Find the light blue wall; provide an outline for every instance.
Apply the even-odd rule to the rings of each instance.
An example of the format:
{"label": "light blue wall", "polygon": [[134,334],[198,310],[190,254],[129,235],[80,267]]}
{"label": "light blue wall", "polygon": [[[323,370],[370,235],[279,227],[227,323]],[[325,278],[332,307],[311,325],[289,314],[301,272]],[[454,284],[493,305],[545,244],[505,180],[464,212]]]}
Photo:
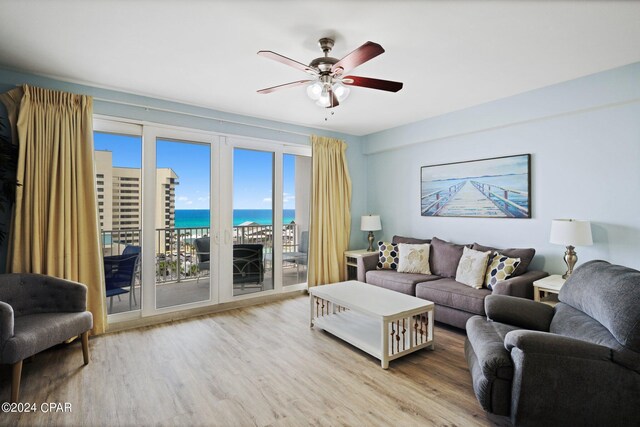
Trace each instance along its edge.
{"label": "light blue wall", "polygon": [[[250,117],[169,101],[111,90],[67,82],[22,72],[0,68],[0,92],[4,92],[13,88],[17,85],[25,84],[83,94],[106,100],[135,104],[140,106],[131,106],[97,100],[94,101],[94,113],[104,115],[152,122],[256,138],[279,141],[291,144],[310,145],[309,137],[292,133],[314,134],[344,139],[348,143],[347,156],[353,186],[351,247],[362,247],[365,241],[359,229],[359,218],[366,210],[366,165],[363,159],[361,137]],[[6,254],[6,244],[0,247],[0,272],[4,270]],[[156,110],[152,108],[182,112],[212,118],[202,118]],[[0,117],[7,117],[3,107],[0,103]]]}
{"label": "light blue wall", "polygon": [[[594,246],[576,248],[581,263],[591,259],[602,259],[640,269],[640,62],[631,65],[518,95],[464,110],[366,136],[363,147],[367,165],[367,205],[369,212],[380,213],[383,223],[382,237],[389,238],[396,234],[424,237],[434,236],[460,243],[478,242],[499,247],[534,247],[538,251],[532,267],[560,274],[566,269],[561,258],[565,248],[549,243],[550,224],[553,218],[574,218],[591,220]],[[420,213],[420,166],[517,154],[530,153],[532,158],[532,219],[489,219],[422,217]]]}

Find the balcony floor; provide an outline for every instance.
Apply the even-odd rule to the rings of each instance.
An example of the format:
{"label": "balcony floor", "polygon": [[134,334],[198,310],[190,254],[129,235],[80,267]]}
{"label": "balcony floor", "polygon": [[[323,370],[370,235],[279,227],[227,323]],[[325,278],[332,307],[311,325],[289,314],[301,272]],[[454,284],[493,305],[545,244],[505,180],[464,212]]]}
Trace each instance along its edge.
{"label": "balcony floor", "polygon": [[[183,279],[179,282],[174,281],[155,285],[157,290],[156,299],[157,307],[162,308],[202,301],[209,299],[209,276],[204,276],[199,279]],[[111,310],[109,298],[107,302],[108,314],[113,314],[136,310],[140,310],[141,294],[140,286],[136,286],[135,293],[135,302],[132,297],[130,307],[130,293],[122,294],[119,300],[117,295],[113,297],[113,305]],[[234,296],[258,292],[273,289],[273,271],[266,271],[261,287],[252,283],[234,285]],[[283,285],[285,286],[297,284],[306,281],[306,267],[300,267],[299,273],[296,268],[287,266],[283,270]]]}

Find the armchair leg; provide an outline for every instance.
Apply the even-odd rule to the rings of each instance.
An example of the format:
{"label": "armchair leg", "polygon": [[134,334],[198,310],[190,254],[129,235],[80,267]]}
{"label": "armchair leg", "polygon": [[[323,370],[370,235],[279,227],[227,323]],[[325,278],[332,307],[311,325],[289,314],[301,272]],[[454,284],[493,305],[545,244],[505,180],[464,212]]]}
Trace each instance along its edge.
{"label": "armchair leg", "polygon": [[88,341],[89,331],[85,331],[82,335],[82,349],[83,353],[84,365],[87,365],[89,362],[89,350]]}
{"label": "armchair leg", "polygon": [[21,378],[21,374],[23,362],[22,360],[12,365],[12,380],[11,399],[11,403],[17,403],[19,395],[19,391]]}

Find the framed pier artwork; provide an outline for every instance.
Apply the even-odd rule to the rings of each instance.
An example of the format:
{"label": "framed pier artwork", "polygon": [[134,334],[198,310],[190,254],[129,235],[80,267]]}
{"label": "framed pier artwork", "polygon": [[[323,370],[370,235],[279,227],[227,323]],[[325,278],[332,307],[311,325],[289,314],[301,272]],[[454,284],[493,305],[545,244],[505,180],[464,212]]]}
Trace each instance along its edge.
{"label": "framed pier artwork", "polygon": [[456,217],[511,218],[531,218],[530,177],[530,154],[518,155],[461,162],[425,166],[421,167],[421,216]]}

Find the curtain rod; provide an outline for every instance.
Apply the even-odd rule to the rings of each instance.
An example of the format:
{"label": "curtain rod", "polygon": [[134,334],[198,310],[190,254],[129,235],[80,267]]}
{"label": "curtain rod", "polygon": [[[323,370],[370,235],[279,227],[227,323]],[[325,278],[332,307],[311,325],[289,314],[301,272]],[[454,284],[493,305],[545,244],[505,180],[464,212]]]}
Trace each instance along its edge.
{"label": "curtain rod", "polygon": [[175,110],[157,107],[153,107],[129,102],[112,100],[98,97],[93,97],[93,100],[115,104],[143,108],[146,110],[151,110],[170,113],[199,118],[240,125],[256,128],[302,136],[307,137],[312,136],[309,134],[281,129],[267,126],[253,124],[214,117]]}

